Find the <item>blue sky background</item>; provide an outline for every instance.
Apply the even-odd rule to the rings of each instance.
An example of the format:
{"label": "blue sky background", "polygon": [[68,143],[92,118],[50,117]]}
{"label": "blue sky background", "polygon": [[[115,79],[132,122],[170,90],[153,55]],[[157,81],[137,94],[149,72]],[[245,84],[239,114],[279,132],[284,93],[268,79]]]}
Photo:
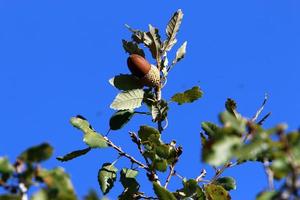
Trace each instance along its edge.
{"label": "blue sky background", "polygon": [[[161,29],[162,34],[171,15],[180,7],[184,13],[184,20],[179,34],[177,47],[187,39],[188,43],[186,58],[177,65],[169,76],[168,85],[165,89],[163,96],[168,99],[175,93],[199,84],[205,93],[204,98],[193,104],[182,106],[172,105],[169,114],[169,127],[163,137],[167,141],[174,139],[185,148],[177,169],[178,173],[190,178],[198,176],[202,168],[208,169],[208,178],[212,175],[211,169],[200,162],[200,143],[199,139],[200,125],[202,121],[217,121],[217,114],[224,110],[224,102],[227,97],[235,98],[239,105],[239,111],[250,118],[260,105],[266,92],[271,96],[265,112],[272,111],[272,116],[265,125],[269,127],[281,122],[288,122],[290,130],[299,128],[300,98],[300,86],[299,82],[300,70],[300,2],[295,0],[275,1],[268,0],[194,1],[126,1],[26,0],[0,0],[0,122],[1,128],[0,155],[8,155],[12,160],[25,148],[48,140],[55,148],[55,157],[73,150],[86,147],[82,141],[82,134],[69,125],[69,118],[78,114],[84,115],[99,132],[106,133],[109,119],[113,112],[108,107],[118,91],[108,84],[108,79],[119,73],[129,73],[126,64],[127,56],[121,46],[121,39],[130,39],[130,34],[124,26],[125,23],[137,28],[146,30],[149,23]],[[117,156],[113,150],[93,150],[86,156],[63,164],[53,159],[45,163],[46,167],[62,166],[70,173],[78,194],[82,196],[90,188],[98,189],[97,172],[104,161],[113,161]],[[262,167],[254,162],[226,171],[225,175],[234,176],[237,180],[237,190],[232,192],[233,199],[252,200],[261,189],[266,187],[267,183]],[[136,149],[132,148],[127,130],[137,130],[140,124],[151,124],[151,120],[146,121],[138,115],[121,131],[111,133],[112,140],[117,144],[122,145],[124,150],[136,155]],[[138,179],[146,183],[142,189],[147,192],[151,191],[151,187],[141,174]],[[113,200],[121,191],[121,187],[116,187],[109,195]],[[174,190],[181,182],[175,177],[169,187]],[[118,167],[129,164],[124,158],[118,162]]]}

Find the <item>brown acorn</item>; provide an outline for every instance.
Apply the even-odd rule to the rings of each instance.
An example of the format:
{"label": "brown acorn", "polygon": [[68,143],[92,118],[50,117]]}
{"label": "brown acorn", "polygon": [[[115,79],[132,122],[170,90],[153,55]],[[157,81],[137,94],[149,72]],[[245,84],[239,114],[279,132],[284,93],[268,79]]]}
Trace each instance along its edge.
{"label": "brown acorn", "polygon": [[158,69],[154,66],[149,64],[149,63],[146,59],[141,56],[137,54],[133,54],[128,57],[127,62],[128,67],[132,74],[139,78],[144,85],[151,87],[155,87],[159,86],[160,82],[160,74]]}

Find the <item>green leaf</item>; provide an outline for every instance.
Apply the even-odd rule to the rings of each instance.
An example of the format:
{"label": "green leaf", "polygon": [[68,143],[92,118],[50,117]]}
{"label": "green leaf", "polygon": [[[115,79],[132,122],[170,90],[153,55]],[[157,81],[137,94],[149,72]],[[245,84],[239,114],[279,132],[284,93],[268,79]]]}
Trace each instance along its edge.
{"label": "green leaf", "polygon": [[266,191],[268,192],[263,192],[259,194],[256,198],[256,200],[275,200],[273,199],[277,196],[277,192],[275,191]]}
{"label": "green leaf", "polygon": [[201,200],[206,200],[206,197],[204,192],[202,188],[199,186],[197,181],[193,179],[186,180],[188,179],[184,178],[182,182],[183,186],[183,188],[179,190],[178,190],[173,194],[176,195],[177,199],[188,200],[194,200],[192,199]]}
{"label": "green leaf", "polygon": [[151,110],[152,118],[154,122],[161,121],[165,120],[167,116],[167,113],[169,109],[168,104],[166,101],[162,100],[158,102],[153,104],[151,107]]}
{"label": "green leaf", "polygon": [[139,44],[139,43],[143,43],[147,46],[148,46],[152,43],[151,38],[150,39],[146,32],[142,32],[142,31],[131,28],[130,26],[126,24],[125,26],[132,32],[132,37],[133,41],[134,41]]}
{"label": "green leaf", "polygon": [[125,110],[134,109],[140,107],[142,103],[144,95],[144,91],[141,89],[133,89],[135,90],[130,90],[119,93],[116,97],[113,102],[110,106],[110,108],[117,110]]}
{"label": "green leaf", "polygon": [[149,25],[149,32],[147,34],[151,40],[152,41],[150,45],[148,45],[149,48],[153,58],[155,59],[159,57],[160,57],[161,42],[160,39],[159,31],[156,27],[155,29],[150,23]]}
{"label": "green leaf", "polygon": [[270,167],[274,174],[274,178],[278,180],[279,180],[286,177],[292,170],[290,165],[286,157],[282,157],[278,159],[277,159],[272,162],[271,167]]}
{"label": "green leaf", "polygon": [[[44,191],[46,192],[49,199],[68,200],[77,200],[74,190],[72,183],[71,183],[69,175],[65,172],[63,168],[58,167],[51,170],[47,170],[43,169],[39,170],[38,175],[39,179],[43,180],[43,181],[47,187],[46,187]],[[38,196],[45,196],[42,194],[38,194]],[[36,200],[40,199],[36,197]]]}
{"label": "green leaf", "polygon": [[291,150],[291,152],[293,155],[296,165],[300,165],[300,147],[299,149],[300,143],[300,132],[291,132],[287,134],[287,140],[289,141],[289,145]]}
{"label": "green leaf", "polygon": [[206,132],[204,133],[210,137],[212,137],[216,135],[218,133],[216,133],[219,129],[220,128],[216,125],[210,122],[202,122],[201,125],[202,129]]}
{"label": "green leaf", "polygon": [[168,163],[166,159],[161,158],[157,156],[156,156],[152,163],[152,164],[154,168],[155,169],[161,172],[165,172],[167,169]]}
{"label": "green leaf", "polygon": [[235,179],[234,179],[231,177],[223,177],[216,179],[214,183],[221,186],[228,191],[233,190],[237,189],[236,188],[236,183]]}
{"label": "green leaf", "polygon": [[121,177],[120,176],[120,181],[122,184],[124,188],[124,191],[120,197],[120,199],[132,199],[135,193],[136,194],[139,190],[139,188],[140,186],[136,180],[136,176],[138,175],[138,171],[126,168],[123,168],[120,173]]}
{"label": "green leaf", "polygon": [[184,185],[183,191],[187,197],[189,197],[193,195],[193,194],[197,192],[197,190],[199,187],[197,181],[193,179],[188,179],[190,180],[184,180],[183,183],[183,187]]}
{"label": "green leaf", "polygon": [[65,162],[71,160],[80,156],[84,155],[90,151],[92,149],[90,147],[83,149],[74,151],[65,155],[61,157],[57,157],[57,161],[58,160],[62,162]]}
{"label": "green leaf", "polygon": [[230,200],[231,198],[227,191],[221,186],[220,186],[213,184],[207,184],[209,185],[205,185],[204,188],[207,198],[207,199],[216,200]]}
{"label": "green leaf", "polygon": [[160,157],[166,159],[168,159],[170,155],[172,150],[174,150],[174,149],[171,145],[165,144],[160,144],[162,145],[157,145],[155,149],[156,154]]}
{"label": "green leaf", "polygon": [[10,163],[7,157],[0,157],[0,174],[9,174],[9,175],[13,173],[14,172],[14,168]]}
{"label": "green leaf", "polygon": [[117,111],[110,119],[109,124],[111,130],[117,130],[121,129],[124,125],[128,123],[134,114],[134,111],[132,110],[119,110],[121,111]]}
{"label": "green leaf", "polygon": [[78,117],[72,117],[70,121],[72,125],[82,131],[84,134],[83,140],[89,147],[94,148],[103,148],[108,146],[106,142],[106,141],[101,134],[99,134],[94,130],[93,129],[87,120],[80,116],[76,116]]}
{"label": "green leaf", "polygon": [[102,135],[98,134],[95,132],[91,132],[89,133],[84,135],[84,139],[83,140],[89,147],[94,148],[103,148],[108,146],[106,141],[103,137]]}
{"label": "green leaf", "polygon": [[201,98],[203,93],[202,92],[198,86],[196,86],[191,89],[187,90],[186,91],[182,93],[178,93],[176,94],[172,97],[172,101],[177,102],[179,106],[180,105],[184,103],[191,103],[200,98]]}
{"label": "green leaf", "polygon": [[111,163],[104,163],[98,173],[98,180],[101,190],[105,196],[105,194],[107,194],[114,185],[114,183],[116,180],[116,172],[119,170]]}
{"label": "green leaf", "polygon": [[52,156],[53,152],[53,148],[47,143],[42,143],[42,144],[29,148],[22,153],[18,158],[26,162],[39,162],[47,160]]}
{"label": "green leaf", "polygon": [[173,65],[177,63],[184,58],[184,57],[186,53],[186,50],[187,42],[186,40],[178,50],[177,50],[175,59],[174,59],[172,63]]}
{"label": "green leaf", "polygon": [[133,75],[129,74],[120,74],[110,79],[109,82],[110,84],[120,90],[126,91],[128,90],[139,89],[143,88],[143,85],[139,79]]}
{"label": "green leaf", "polygon": [[262,157],[265,157],[270,148],[270,145],[268,141],[266,140],[270,140],[268,134],[264,131],[263,130],[256,133],[255,133],[253,138],[252,138],[251,142],[243,145],[235,152],[236,157],[241,161],[250,160],[258,160],[259,156],[263,154],[265,155]]}
{"label": "green leaf", "polygon": [[166,30],[167,38],[168,39],[164,42],[163,51],[168,51],[175,45],[177,41],[176,37],[177,33],[179,30],[183,17],[183,13],[180,8],[178,11],[174,13],[174,14],[170,20],[168,24]]}
{"label": "green leaf", "polygon": [[134,42],[131,41],[129,42],[125,40],[122,40],[123,47],[125,51],[131,55],[132,54],[137,54],[145,58],[145,54],[143,50],[139,48],[138,44]]}
{"label": "green leaf", "polygon": [[236,113],[237,106],[236,102],[232,99],[228,98],[225,104],[225,107],[228,112],[237,117],[237,111]]}
{"label": "green leaf", "polygon": [[219,166],[229,161],[234,155],[235,150],[239,147],[241,143],[241,139],[239,137],[233,136],[228,136],[219,139],[215,141],[214,140],[206,142],[206,145],[203,147],[202,152],[202,159],[206,162],[213,166]]}
{"label": "green leaf", "polygon": [[197,196],[196,194],[197,200],[207,200],[206,196],[202,188],[200,187],[198,187],[196,191]]}
{"label": "green leaf", "polygon": [[153,188],[155,193],[159,199],[160,200],[176,200],[176,198],[173,194],[163,187],[158,184],[159,183],[153,182]]}
{"label": "green leaf", "polygon": [[155,128],[148,126],[141,126],[138,132],[138,136],[140,137],[142,144],[153,143],[160,144],[160,135],[159,131]]}
{"label": "green leaf", "polygon": [[152,91],[146,90],[145,91],[144,96],[143,103],[145,103],[145,104],[152,113],[152,106],[156,104],[157,101],[155,95]]}
{"label": "green leaf", "polygon": [[120,173],[121,177],[120,180],[124,188],[133,188],[137,191],[138,191],[139,185],[136,180],[137,174],[138,176],[138,171],[136,170],[125,168],[123,168]]}
{"label": "green leaf", "polygon": [[233,115],[227,111],[221,113],[220,118],[225,127],[231,127],[235,130],[240,134],[244,134],[246,131],[246,120],[242,118],[237,118]]}

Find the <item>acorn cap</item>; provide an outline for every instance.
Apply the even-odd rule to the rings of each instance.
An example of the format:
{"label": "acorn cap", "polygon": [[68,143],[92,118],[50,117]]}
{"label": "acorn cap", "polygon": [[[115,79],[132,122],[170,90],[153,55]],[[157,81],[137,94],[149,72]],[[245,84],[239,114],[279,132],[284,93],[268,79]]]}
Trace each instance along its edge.
{"label": "acorn cap", "polygon": [[160,73],[156,66],[152,65],[151,66],[151,67],[148,73],[143,77],[141,79],[142,84],[150,87],[156,87],[160,85]]}
{"label": "acorn cap", "polygon": [[128,57],[127,62],[128,67],[132,74],[140,78],[144,77],[150,71],[151,67],[151,66],[147,60],[141,56],[137,54],[133,54]]}

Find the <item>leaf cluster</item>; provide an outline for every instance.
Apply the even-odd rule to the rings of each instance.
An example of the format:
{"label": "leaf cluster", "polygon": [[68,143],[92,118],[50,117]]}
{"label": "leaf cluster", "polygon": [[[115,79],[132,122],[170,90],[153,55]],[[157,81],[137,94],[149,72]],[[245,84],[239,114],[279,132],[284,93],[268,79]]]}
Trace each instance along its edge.
{"label": "leaf cluster", "polygon": [[[201,124],[202,131],[200,135],[202,146],[201,153],[202,161],[214,167],[215,173],[210,180],[205,179],[206,173],[204,169],[197,178],[187,178],[179,175],[175,169],[183,150],[174,139],[168,142],[163,140],[163,134],[168,125],[168,113],[174,103],[181,105],[194,102],[202,97],[203,93],[200,88],[196,86],[165,99],[162,98],[162,91],[167,82],[168,75],[175,65],[185,57],[187,42],[183,43],[176,51],[176,56],[169,62],[168,54],[177,42],[177,36],[183,17],[182,11],[178,10],[171,18],[166,29],[166,37],[163,41],[158,29],[149,24],[149,31],[143,31],[127,27],[131,33],[131,40],[122,40],[122,46],[128,55],[137,54],[147,59],[144,49],[148,49],[151,56],[147,61],[159,71],[159,85],[149,86],[143,83],[143,79],[130,74],[120,74],[110,79],[109,83],[119,91],[110,106],[115,111],[109,120],[109,131],[104,135],[94,130],[88,121],[81,116],[71,117],[71,124],[83,133],[83,140],[87,147],[83,149],[77,150],[57,158],[61,161],[68,161],[86,154],[92,150],[106,148],[113,148],[117,153],[116,160],[104,162],[98,173],[98,180],[101,191],[104,195],[109,193],[119,179],[124,191],[119,195],[118,199],[151,199],[170,200],[174,199],[221,200],[231,199],[230,191],[236,189],[236,183],[233,177],[224,177],[223,172],[228,168],[248,162],[261,162],[268,174],[269,186],[269,191],[260,193],[256,199],[285,199],[285,196],[298,198],[300,165],[300,153],[299,149],[300,141],[299,131],[286,133],[286,128],[281,125],[267,129],[262,127],[264,121],[268,118],[270,114],[265,115],[261,120],[257,121],[264,107],[266,100],[253,118],[244,117],[237,110],[237,103],[232,99],[228,99],[225,103],[225,111],[219,115],[219,123],[205,122]],[[122,130],[129,123],[134,120],[134,115],[143,115],[152,119],[153,125],[141,125],[137,133],[130,131],[130,137],[141,156],[142,161],[130,155],[119,146],[115,145],[109,137],[109,132]],[[140,190],[140,185],[137,176],[143,170],[152,184],[155,197],[148,196]],[[168,185],[174,176],[181,178],[182,186],[173,192],[168,189]],[[274,190],[273,183],[274,179],[285,182],[278,191]],[[119,166],[118,161],[122,157],[130,162],[131,166]],[[168,178],[164,181],[159,177],[161,173],[165,173]],[[23,157],[34,161],[38,159],[29,155]],[[4,171],[10,172],[10,167],[3,164]]]}
{"label": "leaf cluster", "polygon": [[56,168],[49,170],[45,169],[41,167],[41,163],[47,160],[51,157],[53,152],[53,148],[47,143],[42,143],[42,144],[35,146],[29,148],[20,154],[17,159],[15,163],[10,163],[7,157],[0,157],[0,184],[7,193],[8,194],[0,195],[0,199],[4,199],[21,200],[24,195],[29,189],[38,185],[40,186],[38,190],[31,197],[31,199],[36,200],[52,200],[56,199],[61,200],[73,200],[77,199],[71,182],[68,175],[62,168]]}

